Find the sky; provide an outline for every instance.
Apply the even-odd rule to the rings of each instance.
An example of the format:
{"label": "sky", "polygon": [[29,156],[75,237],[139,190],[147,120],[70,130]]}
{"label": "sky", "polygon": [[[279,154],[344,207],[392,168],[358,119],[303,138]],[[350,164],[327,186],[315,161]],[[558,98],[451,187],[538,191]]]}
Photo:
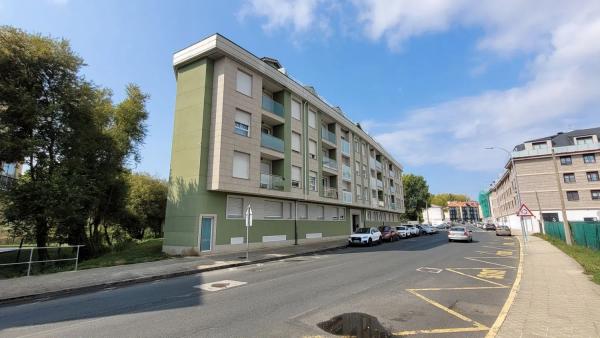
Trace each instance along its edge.
{"label": "sky", "polygon": [[115,101],[122,100],[127,83],[137,83],[149,96],[148,136],[142,149],[142,160],[133,169],[168,178],[175,97],[175,80],[172,68],[172,54],[216,32],[222,34],[254,54],[278,59],[295,79],[313,86],[330,103],[340,106],[348,117],[359,123],[402,164],[407,172],[425,176],[432,193],[465,193],[474,198],[500,174],[508,156],[502,151],[484,149],[491,146],[510,149],[523,141],[570,130],[600,126],[600,0],[501,0],[356,0],[350,1],[316,0],[165,1],[145,0],[112,1],[72,0],[0,0],[0,25],[11,25],[26,31],[69,40],[74,51],[85,60],[83,75],[98,85],[113,90]]}

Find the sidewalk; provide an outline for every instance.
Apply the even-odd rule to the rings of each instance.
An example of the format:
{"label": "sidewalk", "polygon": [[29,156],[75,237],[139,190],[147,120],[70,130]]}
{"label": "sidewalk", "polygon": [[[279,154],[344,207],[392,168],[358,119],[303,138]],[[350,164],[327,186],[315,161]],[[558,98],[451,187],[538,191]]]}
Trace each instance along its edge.
{"label": "sidewalk", "polygon": [[250,251],[250,261],[245,261],[245,253],[232,253],[199,257],[191,257],[173,258],[160,261],[83,270],[0,280],[0,304],[8,303],[97,290],[109,287],[120,286],[166,278],[188,275],[196,273],[277,260],[345,247],[347,243],[345,239],[337,239],[294,246],[290,245]]}
{"label": "sidewalk", "polygon": [[528,337],[600,337],[600,285],[593,283],[576,261],[549,243],[535,236],[528,236],[529,240],[524,259],[522,280],[516,298],[497,336],[501,338]]}

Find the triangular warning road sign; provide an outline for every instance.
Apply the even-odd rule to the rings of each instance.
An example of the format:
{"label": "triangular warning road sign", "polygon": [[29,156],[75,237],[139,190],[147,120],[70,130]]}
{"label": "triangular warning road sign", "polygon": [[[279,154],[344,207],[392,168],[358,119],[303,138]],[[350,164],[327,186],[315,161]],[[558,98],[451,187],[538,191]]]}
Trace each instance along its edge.
{"label": "triangular warning road sign", "polygon": [[517,213],[517,216],[533,216],[533,215],[530,209],[523,203]]}

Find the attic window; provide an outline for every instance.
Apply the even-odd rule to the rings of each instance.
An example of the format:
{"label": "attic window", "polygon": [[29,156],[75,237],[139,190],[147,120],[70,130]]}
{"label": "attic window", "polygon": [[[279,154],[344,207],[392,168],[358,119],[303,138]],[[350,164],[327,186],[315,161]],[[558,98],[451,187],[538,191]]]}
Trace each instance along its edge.
{"label": "attic window", "polygon": [[534,150],[541,149],[547,149],[547,143],[545,142],[534,142],[536,143],[532,143],[532,147]]}
{"label": "attic window", "polygon": [[593,139],[592,136],[586,136],[584,137],[577,137],[576,140],[576,145],[580,145],[591,144],[593,143]]}

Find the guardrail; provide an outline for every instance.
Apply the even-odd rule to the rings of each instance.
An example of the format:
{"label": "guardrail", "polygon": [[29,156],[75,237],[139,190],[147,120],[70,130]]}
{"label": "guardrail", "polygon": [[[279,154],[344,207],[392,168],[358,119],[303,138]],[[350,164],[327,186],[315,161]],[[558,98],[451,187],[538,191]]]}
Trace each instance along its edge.
{"label": "guardrail", "polygon": [[[79,256],[80,248],[85,245],[64,245],[66,246],[42,247],[13,247],[1,248],[0,254],[4,254],[14,252],[12,251],[17,251],[17,261],[20,257],[20,251],[29,251],[28,260],[20,262],[19,261],[12,263],[0,263],[0,269],[4,267],[12,266],[23,265],[27,264],[27,276],[30,276],[31,272],[32,264],[52,262],[75,261],[74,271],[77,271],[78,265]],[[35,261],[34,259],[34,250],[38,250],[42,249],[46,250],[51,249],[67,249],[69,248],[76,248],[76,254],[74,258],[41,259],[39,259],[39,252],[38,257]]]}

